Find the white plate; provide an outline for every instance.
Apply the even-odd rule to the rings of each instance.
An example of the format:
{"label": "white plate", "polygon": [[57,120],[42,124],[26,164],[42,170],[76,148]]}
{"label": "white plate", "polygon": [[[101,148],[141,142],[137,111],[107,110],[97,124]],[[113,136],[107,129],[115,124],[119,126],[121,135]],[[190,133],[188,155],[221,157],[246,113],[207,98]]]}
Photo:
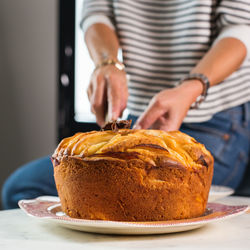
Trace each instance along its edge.
{"label": "white plate", "polygon": [[234,193],[234,189],[233,189],[229,187],[216,185],[211,185],[210,191],[209,194],[208,202],[212,202],[219,199],[229,196]]}
{"label": "white plate", "polygon": [[64,214],[61,209],[60,202],[58,197],[43,196],[32,200],[23,200],[19,201],[20,208],[29,215],[43,220],[58,224],[65,227],[81,231],[110,234],[128,234],[132,235],[145,234],[156,234],[171,233],[190,230],[204,226],[208,223],[232,217],[243,213],[248,209],[248,205],[236,206],[231,206],[214,203],[208,203],[206,212],[203,216],[191,219],[180,220],[145,222],[124,222],[112,221],[92,220],[88,220],[71,218]]}

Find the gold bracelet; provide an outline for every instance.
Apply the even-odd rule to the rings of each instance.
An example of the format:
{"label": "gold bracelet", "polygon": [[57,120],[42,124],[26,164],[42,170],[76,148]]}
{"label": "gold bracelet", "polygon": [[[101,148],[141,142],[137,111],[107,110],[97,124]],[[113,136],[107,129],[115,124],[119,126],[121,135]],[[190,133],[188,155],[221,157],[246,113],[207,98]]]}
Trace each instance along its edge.
{"label": "gold bracelet", "polygon": [[112,59],[109,59],[105,60],[98,65],[96,66],[95,70],[96,70],[101,67],[109,65],[114,65],[117,69],[122,70],[126,69],[125,68],[125,65],[121,62],[120,62],[117,60]]}

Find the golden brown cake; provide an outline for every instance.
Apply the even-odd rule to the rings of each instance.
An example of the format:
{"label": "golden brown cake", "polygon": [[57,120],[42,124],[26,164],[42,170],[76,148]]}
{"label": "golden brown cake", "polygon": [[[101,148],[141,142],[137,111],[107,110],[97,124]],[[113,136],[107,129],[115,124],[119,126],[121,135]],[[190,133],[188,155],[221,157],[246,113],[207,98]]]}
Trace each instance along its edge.
{"label": "golden brown cake", "polygon": [[213,158],[204,146],[191,137],[178,131],[172,132],[166,132],[158,130],[141,130],[117,129],[117,131],[96,131],[85,133],[78,133],[71,137],[62,140],[52,157],[54,168],[54,176],[63,211],[70,216],[76,218],[121,221],[156,221],[191,218],[202,215],[205,210],[213,173]]}

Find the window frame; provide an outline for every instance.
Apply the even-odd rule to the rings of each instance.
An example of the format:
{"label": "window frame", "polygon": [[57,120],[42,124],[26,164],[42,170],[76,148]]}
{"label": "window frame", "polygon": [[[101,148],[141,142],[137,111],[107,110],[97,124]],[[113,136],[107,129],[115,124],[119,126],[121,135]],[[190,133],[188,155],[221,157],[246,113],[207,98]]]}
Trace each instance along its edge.
{"label": "window frame", "polygon": [[84,132],[95,130],[99,130],[100,128],[96,123],[86,122],[79,122],[75,121],[75,92],[75,40],[75,0],[60,0],[59,3],[59,37],[58,68],[58,79],[57,112],[57,129],[58,133],[57,136],[59,141],[64,138],[72,135],[79,131]]}

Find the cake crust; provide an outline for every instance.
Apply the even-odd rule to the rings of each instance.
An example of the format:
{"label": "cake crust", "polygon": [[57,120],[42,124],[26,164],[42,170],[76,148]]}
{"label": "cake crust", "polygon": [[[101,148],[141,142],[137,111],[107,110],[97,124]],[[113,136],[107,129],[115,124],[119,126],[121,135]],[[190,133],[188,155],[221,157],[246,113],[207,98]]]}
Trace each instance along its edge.
{"label": "cake crust", "polygon": [[80,133],[65,139],[60,143],[52,157],[54,168],[54,176],[63,211],[70,216],[76,218],[121,221],[156,221],[191,218],[202,215],[205,211],[213,173],[213,158],[203,145],[197,142],[191,137],[178,131],[172,132],[167,132],[156,130],[138,130],[120,129],[116,131],[95,131],[87,133]]}

